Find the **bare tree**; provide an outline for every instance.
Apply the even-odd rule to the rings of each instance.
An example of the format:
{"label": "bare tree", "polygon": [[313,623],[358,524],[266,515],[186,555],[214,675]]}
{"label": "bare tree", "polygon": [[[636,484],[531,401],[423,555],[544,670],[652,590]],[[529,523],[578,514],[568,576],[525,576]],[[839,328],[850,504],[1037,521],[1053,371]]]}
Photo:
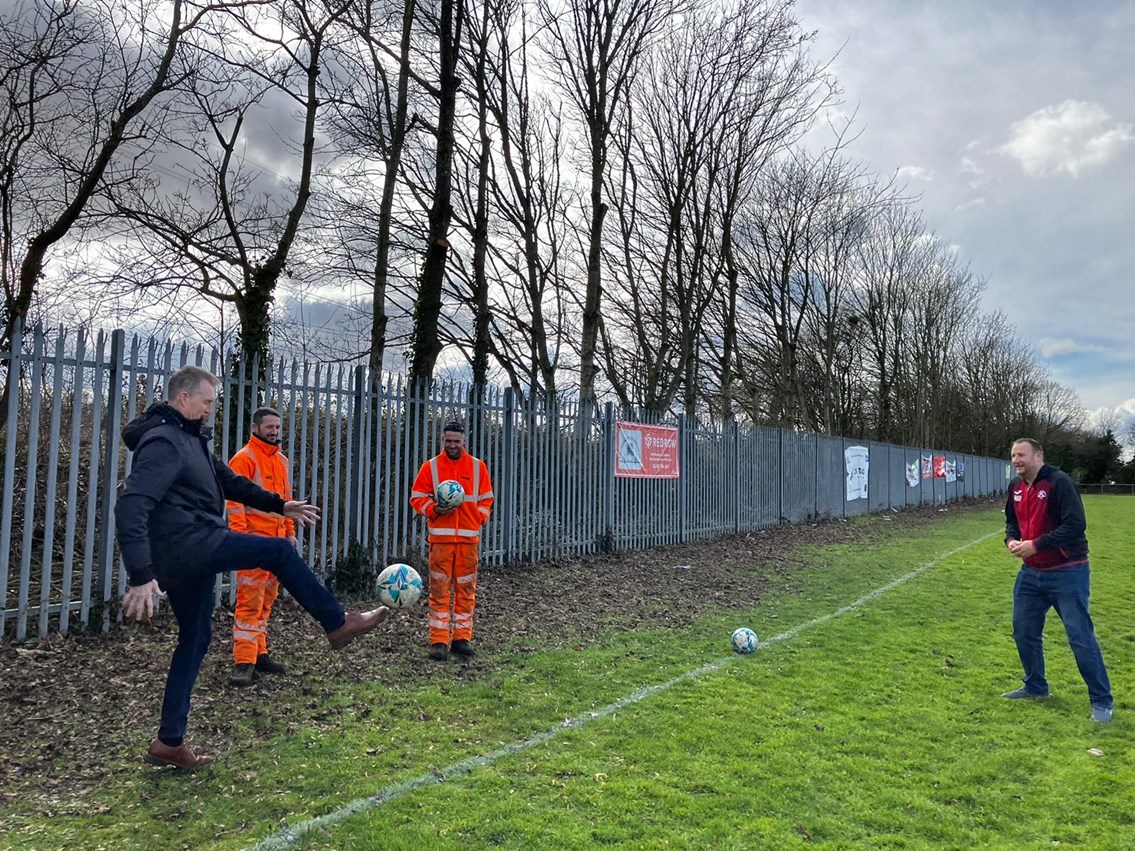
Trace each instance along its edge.
{"label": "bare tree", "polygon": [[431,92],[436,98],[438,109],[436,125],[432,128],[436,142],[434,153],[434,177],[429,191],[430,197],[427,239],[414,309],[414,326],[411,344],[409,377],[412,383],[430,381],[441,346],[439,327],[452,215],[453,171],[457,98],[460,81],[457,72],[462,46],[463,26],[466,20],[464,0],[439,0],[437,17],[429,16],[437,42],[438,80]]}
{"label": "bare tree", "polygon": [[[838,220],[839,197],[849,191],[850,177],[836,149],[815,157],[798,150],[769,166],[754,197],[754,204],[745,210],[736,240],[745,330],[739,334],[738,363],[742,379],[748,386],[752,414],[778,426],[815,428],[806,382],[806,345],[818,311],[822,310],[823,289],[814,285],[810,264],[815,246],[823,244],[821,235],[829,219]],[[857,218],[844,216],[843,238],[856,238]],[[836,305],[831,320],[840,312]]]}
{"label": "bare tree", "polygon": [[533,90],[529,25],[522,5],[502,2],[492,20],[500,46],[497,63],[492,72],[496,83],[486,90],[486,102],[500,136],[500,151],[489,186],[494,208],[504,227],[490,243],[490,259],[498,269],[499,300],[493,310],[494,350],[518,392],[555,399],[560,388],[557,372],[567,340],[567,299],[561,267],[563,233],[571,198],[561,181],[561,165],[564,155],[562,112]]}
{"label": "bare tree", "polygon": [[560,85],[582,121],[585,132],[587,161],[584,169],[589,186],[587,222],[583,227],[582,241],[585,249],[587,284],[583,300],[580,351],[580,398],[584,411],[590,410],[596,402],[595,382],[600,369],[597,360],[602,300],[602,255],[603,227],[608,205],[604,198],[603,181],[608,169],[608,150],[615,117],[620,111],[642,57],[670,17],[686,8],[686,0],[568,0],[563,4],[538,0],[538,6],[547,36],[547,47],[552,63],[553,80]]}
{"label": "bare tree", "polygon": [[[213,7],[173,0],[172,5],[140,0],[133,4],[47,0],[16,6],[10,16],[0,17],[0,224],[0,277],[4,293],[0,349],[10,345],[14,325],[27,317],[44,275],[50,253],[79,223],[103,185],[123,186],[137,180],[162,116],[152,117],[150,126],[138,126],[143,114],[190,73],[180,59],[181,41]],[[0,418],[5,417],[8,382],[0,403]],[[132,157],[118,159],[123,147],[130,147]]]}
{"label": "bare tree", "polygon": [[[371,291],[368,363],[373,388],[378,385],[389,340],[390,317],[388,310],[397,246],[395,221],[403,157],[414,123],[409,113],[414,96],[410,85],[416,78],[412,64],[416,0],[403,0],[399,9],[382,0],[353,4],[345,21],[354,37],[338,46],[324,81],[330,106],[327,124],[344,161],[330,182],[327,207],[322,217],[338,235],[329,251],[342,257],[345,276],[366,281]],[[376,204],[369,188],[380,184],[381,192]],[[409,253],[410,234],[403,236],[403,253]],[[412,287],[402,296],[408,304],[413,298]],[[381,163],[381,176],[375,172],[374,163]]]}
{"label": "bare tree", "polygon": [[[146,244],[152,261],[143,280],[121,269],[120,274],[144,288],[194,287],[202,296],[235,306],[240,323],[239,340],[246,364],[258,360],[261,371],[268,365],[271,311],[278,284],[285,274],[312,191],[317,142],[316,127],[321,104],[319,78],[330,41],[343,35],[338,25],[351,5],[335,0],[329,6],[318,0],[289,0],[273,5],[273,16],[248,7],[233,8],[208,36],[197,40],[201,63],[193,79],[187,107],[192,123],[182,124],[166,135],[169,146],[183,158],[187,188],[172,193],[162,192],[156,183],[137,195],[114,193],[117,215],[134,224],[134,236]],[[294,136],[284,142],[294,153],[294,178],[278,181],[291,186],[284,194],[263,167],[248,167],[249,123],[268,121],[259,131],[282,132],[271,124],[271,115],[278,108],[296,108]]]}

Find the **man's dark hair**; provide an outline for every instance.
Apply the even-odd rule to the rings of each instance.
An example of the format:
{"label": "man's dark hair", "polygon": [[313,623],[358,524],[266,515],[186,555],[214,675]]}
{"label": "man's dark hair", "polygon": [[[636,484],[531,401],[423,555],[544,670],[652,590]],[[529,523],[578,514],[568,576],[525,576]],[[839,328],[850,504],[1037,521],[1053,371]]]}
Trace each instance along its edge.
{"label": "man's dark hair", "polygon": [[1036,452],[1044,453],[1043,446],[1036,440],[1032,438],[1024,437],[1013,441],[1012,445],[1023,444],[1021,443],[1027,444]]}
{"label": "man's dark hair", "polygon": [[465,430],[462,424],[456,421],[451,421],[445,425],[443,429],[443,433],[447,432],[451,432],[464,434]]}
{"label": "man's dark hair", "polygon": [[219,379],[213,374],[204,368],[193,365],[186,365],[172,374],[167,383],[166,390],[166,402],[172,402],[183,390],[193,396],[198,392],[202,383],[209,382],[215,389],[220,383]]}
{"label": "man's dark hair", "polygon": [[252,419],[252,423],[258,426],[261,425],[265,417],[272,416],[279,418],[281,417],[277,410],[267,407],[260,407],[253,412]]}

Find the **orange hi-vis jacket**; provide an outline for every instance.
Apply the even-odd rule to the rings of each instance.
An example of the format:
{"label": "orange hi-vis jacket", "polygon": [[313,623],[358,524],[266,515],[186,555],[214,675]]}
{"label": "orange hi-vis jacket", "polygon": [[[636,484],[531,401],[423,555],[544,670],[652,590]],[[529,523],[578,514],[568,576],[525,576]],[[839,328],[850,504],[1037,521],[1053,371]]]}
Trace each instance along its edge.
{"label": "orange hi-vis jacket", "polygon": [[[494,500],[491,480],[485,463],[463,450],[461,457],[454,462],[443,452],[423,463],[413,484],[410,502],[415,511],[428,519],[428,539],[430,543],[479,543],[480,528],[487,522]],[[436,511],[435,495],[438,484],[447,480],[457,480],[465,490],[465,501],[454,511],[440,515]]]}
{"label": "orange hi-vis jacket", "polygon": [[[229,465],[233,471],[251,480],[261,487],[278,495],[286,501],[292,500],[292,491],[288,473],[289,465],[288,459],[279,450],[278,446],[270,445],[253,434],[245,446],[231,457]],[[265,512],[229,500],[227,504],[229,526],[232,531],[271,537],[294,537],[295,529],[293,519],[277,514]]]}

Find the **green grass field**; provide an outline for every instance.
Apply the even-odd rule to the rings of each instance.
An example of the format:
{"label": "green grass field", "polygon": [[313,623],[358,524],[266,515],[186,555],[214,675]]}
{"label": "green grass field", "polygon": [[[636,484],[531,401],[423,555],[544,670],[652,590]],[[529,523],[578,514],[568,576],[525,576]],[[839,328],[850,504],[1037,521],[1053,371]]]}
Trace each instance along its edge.
{"label": "green grass field", "polygon": [[[859,848],[1135,848],[1135,744],[1127,684],[1135,664],[1135,498],[1093,497],[1086,499],[1093,556],[1093,614],[1117,698],[1113,724],[1091,723],[1087,696],[1054,613],[1048,628],[1049,701],[1009,702],[998,696],[1021,681],[1010,629],[1011,591],[1017,567],[996,535],[942,558],[1002,527],[998,511],[943,512],[940,523],[890,536],[885,518],[862,518],[882,531],[877,547],[825,546],[806,550],[812,570],[793,575],[793,592],[762,600],[750,613],[704,619],[691,629],[610,634],[589,649],[553,648],[500,661],[488,680],[437,680],[400,691],[375,687],[365,714],[345,695],[343,711],[329,705],[325,723],[224,760],[198,776],[128,767],[75,808],[63,801],[49,819],[13,803],[1,812],[0,848],[214,848],[283,847],[281,829],[303,824],[302,836],[288,847],[316,849]],[[750,657],[730,657],[729,634],[745,623],[769,641]],[[924,573],[835,618],[830,615],[870,592],[936,560]],[[698,677],[681,675],[726,660]],[[679,681],[644,696],[640,689]],[[640,699],[610,708],[631,694]],[[386,789],[385,801],[366,800]]]}

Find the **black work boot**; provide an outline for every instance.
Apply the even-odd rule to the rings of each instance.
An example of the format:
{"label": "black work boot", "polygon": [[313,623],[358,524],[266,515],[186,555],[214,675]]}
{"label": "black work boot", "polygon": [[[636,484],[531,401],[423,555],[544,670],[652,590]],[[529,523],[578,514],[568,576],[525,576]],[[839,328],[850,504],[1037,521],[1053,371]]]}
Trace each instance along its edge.
{"label": "black work boot", "polygon": [[275,675],[283,675],[286,671],[286,667],[282,664],[273,660],[267,653],[258,655],[255,665],[255,670],[263,673]]}
{"label": "black work boot", "polygon": [[230,685],[238,687],[244,687],[251,686],[254,680],[255,674],[255,664],[251,663],[235,664],[234,672],[230,680]]}
{"label": "black work boot", "polygon": [[443,643],[433,643],[428,653],[428,657],[432,660],[437,661],[445,661],[448,656],[448,651],[447,646]]}
{"label": "black work boot", "polygon": [[472,659],[475,655],[475,651],[469,641],[464,639],[453,640],[451,648],[454,654],[466,659]]}

